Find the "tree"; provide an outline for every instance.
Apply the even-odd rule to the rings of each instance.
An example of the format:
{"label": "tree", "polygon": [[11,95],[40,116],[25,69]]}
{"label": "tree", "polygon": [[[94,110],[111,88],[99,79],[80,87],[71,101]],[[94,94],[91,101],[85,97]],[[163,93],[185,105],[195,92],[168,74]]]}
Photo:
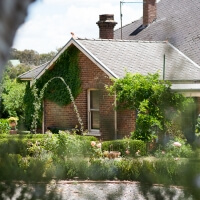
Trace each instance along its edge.
{"label": "tree", "polygon": [[156,135],[156,130],[158,130],[163,133],[164,133],[168,124],[171,123],[184,108],[191,99],[187,99],[182,95],[178,93],[173,92],[170,88],[171,85],[169,81],[161,80],[159,78],[159,74],[149,74],[145,76],[140,74],[135,74],[127,73],[124,78],[120,79],[113,79],[113,85],[107,87],[108,91],[112,94],[116,94],[117,102],[117,109],[125,109],[136,110],[137,114],[136,125],[136,129],[133,133],[132,137],[136,139],[140,139],[146,141],[151,141]]}
{"label": "tree", "polygon": [[11,52],[10,59],[16,59],[20,60],[20,62],[28,66],[38,66],[47,62],[51,60],[56,54],[56,52],[52,51],[48,53],[39,54],[37,51],[33,50],[26,50],[28,49],[21,51],[14,48],[11,48]]}
{"label": "tree", "polygon": [[7,77],[4,81],[2,95],[2,99],[4,107],[4,109],[9,115],[10,116],[18,116],[18,117],[23,115],[24,111],[23,101],[23,97],[25,92],[25,84],[23,83],[19,83],[15,80],[17,79],[12,80],[8,78]]}
{"label": "tree", "polygon": [[19,64],[19,65],[15,67],[11,66],[8,64],[6,67],[5,71],[4,76],[7,76],[11,79],[15,79],[20,75],[31,69],[30,66],[23,64]]}
{"label": "tree", "polygon": [[25,83],[22,83],[17,81],[17,77],[21,74],[29,70],[31,68],[25,65],[21,64],[15,67],[14,67],[7,65],[4,73],[2,81],[0,83],[0,117],[2,117],[6,118],[10,116],[17,116],[20,118],[25,115],[24,114],[24,109],[23,98],[25,91]]}

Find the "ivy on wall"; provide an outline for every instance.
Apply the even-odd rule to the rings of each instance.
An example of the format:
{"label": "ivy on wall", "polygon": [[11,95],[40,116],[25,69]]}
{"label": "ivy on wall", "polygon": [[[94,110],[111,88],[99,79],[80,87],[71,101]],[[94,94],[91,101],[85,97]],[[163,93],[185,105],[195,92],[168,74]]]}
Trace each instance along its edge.
{"label": "ivy on wall", "polygon": [[[47,70],[36,82],[36,86],[38,89],[38,91],[41,91],[43,87],[46,82],[54,77],[62,77],[69,86],[72,92],[74,99],[80,94],[81,90],[80,70],[78,66],[78,57],[79,51],[75,46],[71,46],[63,52],[56,61],[53,66],[52,69]],[[61,106],[67,105],[67,104],[71,103],[71,101],[69,93],[62,81],[59,79],[55,79],[49,83],[44,93],[44,99],[47,99]],[[34,111],[33,107],[34,99],[30,86],[27,84],[26,92],[24,98],[24,102],[26,106],[25,111],[26,127],[30,128],[31,123],[32,119],[32,115]],[[40,116],[42,116],[42,112],[41,111]]]}

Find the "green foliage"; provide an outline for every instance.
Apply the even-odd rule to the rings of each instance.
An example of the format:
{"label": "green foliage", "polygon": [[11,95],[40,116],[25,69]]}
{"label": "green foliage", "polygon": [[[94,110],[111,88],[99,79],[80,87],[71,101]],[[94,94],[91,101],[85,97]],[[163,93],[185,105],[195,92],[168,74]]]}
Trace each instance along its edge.
{"label": "green foliage", "polygon": [[[0,139],[0,146],[1,152],[12,154],[20,154],[21,156],[34,155],[37,153],[38,153],[38,149],[42,144],[43,140],[34,139],[30,139],[18,138],[12,139],[11,137],[7,137],[9,138]],[[36,145],[39,143],[40,143],[40,146]],[[37,149],[35,148],[36,146],[37,148]]]}
{"label": "green foliage", "polygon": [[200,114],[197,119],[197,122],[195,128],[195,133],[198,138],[200,135]]}
{"label": "green foliage", "polygon": [[[52,70],[48,70],[36,83],[36,84],[39,89],[39,90],[43,88],[44,84],[48,82],[51,78],[60,76],[64,78],[65,81],[69,86],[71,90],[74,97],[75,98],[77,97],[80,92],[80,88],[81,84],[79,74],[78,60],[78,56],[79,50],[75,47],[70,47],[64,52],[63,52],[55,63],[55,64]],[[60,105],[66,105],[70,103],[71,101],[70,96],[63,82],[58,79],[53,80],[55,81],[50,82],[46,90],[45,89],[44,97],[49,100],[50,100]]]}
{"label": "green foliage", "polygon": [[50,134],[45,141],[44,145],[44,149],[50,152],[56,157],[53,158],[57,159],[61,158],[63,159],[68,157],[85,156],[91,155],[93,152],[93,150],[91,144],[91,140],[96,140],[96,138],[89,136],[83,136],[73,135],[69,133],[63,132],[60,131],[60,133],[55,135],[54,134]]}
{"label": "green foliage", "polygon": [[[161,157],[172,158],[190,158],[194,153],[190,144],[187,144],[185,139],[175,137],[172,141],[171,139],[164,147],[160,146],[158,150],[155,152],[155,156],[161,158]],[[176,146],[175,143],[179,142],[180,146]]]}
{"label": "green foliage", "polygon": [[19,116],[23,115],[24,109],[23,103],[23,98],[25,90],[25,84],[23,83],[17,83],[17,81],[16,80],[6,79],[5,78],[3,86],[2,99],[4,107],[4,108],[8,113],[11,116]]}
{"label": "green foliage", "polygon": [[10,129],[9,124],[7,119],[0,119],[0,134],[8,134]]}
{"label": "green foliage", "polygon": [[3,74],[3,78],[1,83],[0,84],[0,117],[4,118],[8,118],[10,116],[18,116],[20,119],[20,124],[23,120],[24,114],[24,105],[22,100],[24,95],[25,89],[25,83],[21,83],[16,80],[16,79],[18,75],[23,73],[30,69],[31,68],[25,65],[21,64],[15,67],[11,66],[6,66],[6,70]]}
{"label": "green foliage", "polygon": [[149,74],[145,76],[140,74],[135,74],[127,73],[123,79],[113,79],[113,85],[106,87],[110,94],[116,94],[117,104],[117,109],[125,109],[136,110],[137,114],[136,125],[136,130],[132,134],[132,138],[146,141],[150,141],[155,138],[156,130],[159,130],[161,132],[165,132],[165,123],[168,122],[169,123],[178,116],[178,115],[184,108],[191,99],[186,99],[183,95],[176,93],[172,92],[170,88],[171,85],[169,81],[161,80],[159,78],[159,74]]}
{"label": "green foliage", "polygon": [[117,177],[118,171],[116,164],[115,166],[115,161],[111,160],[92,160],[89,166],[88,173],[88,177],[93,180],[107,180],[105,179],[111,180],[115,179]]}
{"label": "green foliage", "polygon": [[[38,92],[40,92],[44,86],[48,81],[54,77],[62,77],[69,86],[72,92],[74,99],[78,96],[81,90],[81,83],[79,75],[80,71],[79,67],[78,66],[78,54],[79,52],[77,48],[73,47],[69,47],[68,49],[63,52],[55,63],[52,69],[47,70],[36,82],[36,87],[38,88]],[[45,90],[44,95],[44,99],[47,99],[56,103],[61,106],[69,104],[71,101],[69,93],[66,87],[60,79],[56,79],[51,82],[50,82]],[[26,91],[26,93],[24,97],[25,111],[25,118],[26,124],[30,129],[32,118],[33,113],[34,115],[34,100],[35,102],[34,96],[29,85],[30,84],[27,84]],[[39,120],[41,124],[41,118],[42,114],[40,111],[40,118]],[[39,110],[42,111],[42,108]]]}
{"label": "green foliage", "polygon": [[[25,125],[30,131],[31,127],[32,119],[32,114],[33,114],[35,109],[34,108],[34,96],[32,92],[31,91],[30,83],[28,83],[30,82],[26,83],[25,94],[23,98],[23,101],[25,108],[24,116],[25,120]],[[40,113],[40,118],[38,120],[38,124],[42,125],[41,124],[41,120],[40,122],[42,115],[42,113]]]}
{"label": "green foliage", "polygon": [[18,66],[14,67],[13,66],[8,64],[8,67],[7,65],[4,73],[4,77],[7,76],[11,79],[17,79],[18,76],[26,72],[31,69],[31,67],[24,64],[19,64]]}
{"label": "green foliage", "polygon": [[140,171],[142,166],[142,162],[138,160],[130,159],[124,159],[118,162],[116,162],[117,167],[118,169],[118,173],[117,178],[120,180],[136,180],[134,181],[138,180],[139,174],[140,176]]}
{"label": "green foliage", "polygon": [[132,156],[136,156],[136,153],[139,149],[140,153],[140,156],[142,156],[146,155],[146,145],[143,141],[139,140],[125,139],[120,139],[122,140],[105,141],[102,144],[102,150],[105,151],[117,151],[121,152],[121,155],[124,156],[126,155],[126,150],[129,150],[130,154],[128,155]]}
{"label": "green foliage", "polygon": [[[98,158],[90,160],[86,151],[93,151],[90,143],[96,139],[93,137],[72,135],[62,132],[59,134],[43,134],[12,135],[0,134],[0,172],[0,181],[4,183],[6,181],[11,181],[15,180],[30,183],[31,181],[42,182],[54,179],[76,179],[81,180],[85,179],[98,180],[121,180],[140,181],[140,186],[152,186],[152,184],[178,185],[186,186],[186,190],[192,193],[195,197],[199,197],[199,190],[198,183],[200,163],[199,160],[199,153],[193,157],[191,157],[196,159],[182,159],[176,160],[172,157],[168,158],[165,157],[157,159],[135,158],[126,158],[108,159]],[[117,148],[123,142],[117,141],[113,147]],[[110,144],[105,141],[103,144],[109,148]],[[132,141],[136,143],[140,142],[138,146],[142,146],[142,141]],[[131,140],[125,139],[127,145],[128,140],[131,147]],[[81,150],[77,148],[84,148],[88,150]],[[80,155],[84,152],[85,157]],[[150,191],[145,188],[144,192]],[[70,152],[71,150],[75,152]]]}
{"label": "green foliage", "polygon": [[57,52],[52,51],[48,53],[39,54],[37,51],[33,50],[26,50],[28,49],[21,51],[14,48],[11,48],[11,53],[10,58],[12,59],[16,59],[20,60],[20,62],[25,64],[29,66],[38,66],[49,61],[55,56]]}

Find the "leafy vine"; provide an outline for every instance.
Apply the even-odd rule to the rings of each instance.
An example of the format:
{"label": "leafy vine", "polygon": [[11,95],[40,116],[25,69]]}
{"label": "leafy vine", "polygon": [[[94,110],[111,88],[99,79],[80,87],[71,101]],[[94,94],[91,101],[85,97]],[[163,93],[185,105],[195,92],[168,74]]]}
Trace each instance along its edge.
{"label": "leafy vine", "polygon": [[[35,99],[39,98],[39,94],[42,89],[48,81],[54,77],[62,77],[69,87],[75,100],[80,93],[81,89],[80,70],[78,66],[78,57],[79,51],[75,46],[71,46],[63,52],[55,62],[53,68],[49,69],[35,82],[35,86],[38,90],[32,93],[28,83],[24,99],[25,107],[26,107],[25,114],[27,128],[31,128],[32,118],[34,114],[34,109]],[[45,89],[43,96],[43,99],[47,99],[57,104],[62,106],[71,103],[71,100],[69,92],[63,84],[58,78],[53,81],[51,81]],[[34,123],[41,125],[42,114],[42,110],[41,105],[39,110],[38,108],[37,118],[41,119]],[[38,95],[37,98],[36,94]]]}

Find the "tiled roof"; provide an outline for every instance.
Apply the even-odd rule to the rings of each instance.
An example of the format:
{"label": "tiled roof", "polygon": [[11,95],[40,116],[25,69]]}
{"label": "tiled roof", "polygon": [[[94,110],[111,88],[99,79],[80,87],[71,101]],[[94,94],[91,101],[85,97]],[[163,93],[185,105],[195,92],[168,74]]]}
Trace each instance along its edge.
{"label": "tiled roof", "polygon": [[120,78],[124,76],[126,71],[134,73],[139,73],[143,74],[154,73],[160,71],[161,77],[163,73],[164,57],[165,54],[165,78],[168,80],[200,80],[200,67],[189,59],[177,49],[167,42],[154,42],[117,40],[78,40],[78,42],[86,48],[92,55],[94,57],[101,61],[104,65]]}
{"label": "tiled roof", "polygon": [[[125,75],[126,71],[134,73],[140,73],[145,75],[149,73],[155,73],[159,71],[161,75],[161,79],[163,74],[164,56],[165,54],[165,78],[168,80],[182,80],[180,81],[189,80],[200,80],[200,67],[188,58],[173,46],[167,42],[154,42],[118,40],[97,40],[79,39],[77,40],[71,39],[62,50],[63,51],[69,46],[73,44],[74,45],[94,62],[103,70],[107,72],[112,76],[117,78],[121,78]],[[34,78],[41,75],[44,70],[51,66],[59,56],[62,52],[59,53],[51,62],[50,64],[43,65],[20,76],[19,78],[23,79]]]}
{"label": "tiled roof", "polygon": [[[157,5],[157,17],[156,21],[151,24],[146,28],[136,35],[134,36],[130,36],[131,33],[139,27],[142,23],[142,18],[127,25],[123,27],[123,39],[132,40],[162,41],[168,40],[172,44],[191,59],[199,65],[200,65],[200,0],[161,0]],[[121,29],[116,30],[114,35],[115,39],[121,39]]]}
{"label": "tiled roof", "polygon": [[31,80],[35,78],[48,64],[50,62],[46,62],[48,63],[45,63],[39,66],[34,68],[34,69],[29,70],[29,71],[24,73],[17,77],[22,80]]}

